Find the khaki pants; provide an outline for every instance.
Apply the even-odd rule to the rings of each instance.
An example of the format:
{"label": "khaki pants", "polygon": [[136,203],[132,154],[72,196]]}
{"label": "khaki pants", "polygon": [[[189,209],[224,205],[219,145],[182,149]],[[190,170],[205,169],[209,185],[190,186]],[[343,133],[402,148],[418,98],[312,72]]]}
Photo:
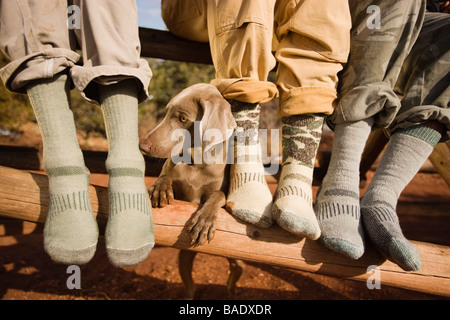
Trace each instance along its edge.
{"label": "khaki pants", "polygon": [[[46,78],[50,78],[59,73],[69,70],[75,86],[82,96],[91,101],[98,102],[98,96],[94,86],[98,83],[105,85],[117,82],[126,78],[135,78],[140,85],[139,101],[147,99],[149,82],[152,74],[147,62],[140,58],[140,43],[138,35],[137,8],[134,0],[76,0],[68,2],[67,0],[0,0],[0,47],[12,61],[0,71],[0,76],[8,89],[14,92],[25,93],[27,84],[31,81]],[[71,3],[80,9],[80,28],[68,28],[68,7]],[[80,56],[75,50],[76,38],[82,48],[82,62]]]}
{"label": "khaki pants", "polygon": [[418,38],[403,64],[397,81],[394,90],[402,95],[401,106],[389,128],[392,132],[399,128],[408,128],[432,120],[438,121],[446,126],[446,130],[441,141],[450,141],[450,25],[450,14],[442,13],[426,13],[424,22]]}
{"label": "khaki pants", "polygon": [[[285,116],[307,113],[332,113],[337,96],[338,73],[346,62],[349,54],[351,20],[347,0],[341,0],[220,0],[216,1],[200,0],[162,0],[162,17],[171,32],[181,37],[196,41],[210,42],[212,56],[216,72],[216,78],[212,82],[221,91],[225,98],[251,103],[261,103],[271,100],[280,93],[280,115]],[[276,85],[268,81],[268,74],[276,66],[276,59],[279,64]]]}

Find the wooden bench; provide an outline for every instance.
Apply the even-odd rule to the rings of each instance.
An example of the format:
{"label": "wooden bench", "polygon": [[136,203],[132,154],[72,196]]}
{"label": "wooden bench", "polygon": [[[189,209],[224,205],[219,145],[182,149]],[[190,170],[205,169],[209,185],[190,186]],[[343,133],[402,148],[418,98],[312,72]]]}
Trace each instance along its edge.
{"label": "wooden bench", "polygon": [[[258,262],[326,275],[362,281],[367,281],[372,274],[367,268],[372,265],[378,266],[381,273],[383,284],[416,291],[450,297],[450,247],[415,241],[423,262],[421,270],[414,272],[405,272],[395,264],[386,260],[374,249],[370,247],[361,259],[354,261],[332,252],[315,241],[310,241],[296,237],[276,226],[267,229],[263,229],[241,222],[222,209],[219,213],[215,238],[208,245],[192,248],[185,228],[186,222],[197,207],[193,204],[176,201],[174,204],[161,209],[157,208],[153,209],[156,244],[250,261]],[[37,150],[17,147],[3,147],[0,154],[0,216],[38,223],[44,223],[48,206],[48,178],[43,174],[32,171],[41,169],[40,157]],[[208,44],[197,43],[178,38],[168,32],[141,28],[142,56],[169,60],[211,64],[212,62]],[[106,223],[108,212],[107,188],[90,185],[90,195],[93,209],[102,231]],[[387,142],[379,132],[374,132],[368,142],[361,167],[363,175],[368,171]],[[449,144],[440,144],[430,158],[449,186],[450,158]],[[94,153],[85,151],[86,163],[91,172],[106,173],[104,165],[107,153]],[[156,177],[160,168],[152,159],[147,159],[147,176]],[[19,154],[26,157],[28,162],[18,164],[15,158]]]}

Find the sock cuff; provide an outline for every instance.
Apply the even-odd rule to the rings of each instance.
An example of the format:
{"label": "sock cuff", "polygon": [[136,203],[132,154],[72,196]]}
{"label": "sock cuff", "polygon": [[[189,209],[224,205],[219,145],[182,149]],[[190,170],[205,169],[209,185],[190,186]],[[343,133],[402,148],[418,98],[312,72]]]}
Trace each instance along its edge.
{"label": "sock cuff", "polygon": [[230,104],[232,113],[238,113],[242,111],[253,112],[259,112],[260,110],[260,104],[258,103],[249,103],[243,102],[236,100],[227,100]]}
{"label": "sock cuff", "polygon": [[399,133],[411,136],[419,139],[427,143],[433,147],[439,142],[442,137],[442,135],[437,131],[431,128],[424,125],[416,125],[418,126],[413,126],[405,129],[401,129],[396,131],[395,134]]}
{"label": "sock cuff", "polygon": [[294,115],[286,117],[282,117],[282,123],[283,125],[294,126],[299,126],[306,127],[311,125],[311,123],[314,123],[321,127],[324,123],[325,117],[323,114],[314,114],[308,113],[310,114],[304,114]]}

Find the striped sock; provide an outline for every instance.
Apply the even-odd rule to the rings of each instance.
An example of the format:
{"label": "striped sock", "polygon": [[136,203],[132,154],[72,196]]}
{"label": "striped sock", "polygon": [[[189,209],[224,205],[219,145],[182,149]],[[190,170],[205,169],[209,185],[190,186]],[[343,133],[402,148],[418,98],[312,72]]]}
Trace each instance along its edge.
{"label": "striped sock", "polygon": [[359,167],[362,153],[371,129],[372,119],[349,123],[345,123],[336,125],[331,158],[328,170],[316,198],[315,211],[322,233],[320,242],[326,247],[353,259],[358,259],[364,252],[363,230],[359,202]]}
{"label": "striped sock", "polygon": [[361,210],[364,226],[369,237],[378,249],[390,260],[396,263],[406,271],[414,271],[419,269],[421,265],[421,259],[414,245],[405,238],[401,230],[396,210],[397,201],[402,191],[415,175],[431,153],[434,147],[441,138],[441,134],[435,130],[422,125],[418,125],[407,129],[398,130],[392,136],[369,187],[361,201]]}
{"label": "striped sock", "polygon": [[108,193],[109,197],[109,216],[105,233],[105,237],[108,257],[111,263],[118,267],[136,265],[146,258],[154,245],[154,228],[150,202],[144,178],[145,172],[145,161],[139,150],[137,85],[134,80],[126,80],[114,85],[104,86],[99,86],[101,105],[104,116],[109,146],[108,156],[106,164],[109,175]]}
{"label": "striped sock", "polygon": [[315,160],[321,137],[324,117],[320,115],[309,114],[286,117],[282,119],[282,128],[283,164],[272,212],[275,219],[280,226],[286,230],[300,236],[315,240],[319,238],[320,234],[320,229],[313,208],[312,183]]}
{"label": "striped sock", "polygon": [[230,101],[232,112],[237,124],[235,131],[234,161],[230,169],[230,184],[227,199],[227,206],[233,215],[247,222],[263,227],[270,227],[274,222],[271,214],[272,200],[272,194],[266,182],[264,168],[261,159],[261,152],[259,142],[259,134],[258,130],[259,126],[260,106],[257,104],[251,104],[235,101]]}
{"label": "striped sock", "polygon": [[29,87],[27,91],[42,135],[44,151],[43,161],[44,167],[49,179],[49,207],[44,229],[44,248],[51,258],[56,262],[69,265],[73,264],[80,265],[89,262],[95,253],[98,239],[98,227],[92,211],[89,196],[89,171],[85,166],[83,156],[77,140],[73,116],[69,101],[70,83],[67,75],[62,74],[50,79],[40,80]]}

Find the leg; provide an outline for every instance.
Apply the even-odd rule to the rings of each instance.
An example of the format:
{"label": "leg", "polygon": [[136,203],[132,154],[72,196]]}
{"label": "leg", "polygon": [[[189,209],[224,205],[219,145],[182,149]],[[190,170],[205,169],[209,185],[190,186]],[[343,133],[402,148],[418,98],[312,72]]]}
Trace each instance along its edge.
{"label": "leg", "polygon": [[190,300],[194,299],[195,295],[195,285],[192,276],[193,261],[197,253],[196,251],[180,250],[179,253],[178,261],[179,273],[185,287],[185,298]]}
{"label": "leg", "polygon": [[283,117],[282,133],[283,135],[283,166],[272,211],[274,217],[279,225],[283,228],[295,234],[316,240],[320,235],[320,230],[313,209],[312,186],[312,182],[315,159],[319,144],[323,122],[323,116],[310,115]]}
{"label": "leg", "polygon": [[[6,87],[12,91],[28,94],[41,131],[44,149],[44,168],[49,178],[49,193],[50,203],[44,229],[44,247],[46,251],[55,262],[67,264],[85,264],[92,258],[96,250],[98,227],[91,208],[88,186],[89,182],[89,172],[85,166],[83,156],[78,144],[73,116],[70,106],[70,80],[67,75],[67,70],[79,60],[79,55],[72,51],[67,29],[67,1],[4,1],[0,2],[1,25],[0,29],[2,50],[7,53],[12,62],[3,68],[0,73]],[[46,30],[54,30],[51,34]]]}
{"label": "leg", "polygon": [[[400,107],[400,102],[393,90],[403,62],[415,41],[423,21],[424,5],[423,1],[398,1],[394,2],[376,1],[349,1],[353,23],[351,35],[351,56],[340,77],[340,90],[341,96],[338,106],[327,122],[335,129],[334,145],[329,167],[316,200],[315,210],[322,233],[321,242],[327,247],[354,259],[360,258],[364,251],[364,244],[359,202],[359,170],[362,153],[372,127],[386,127],[392,122]],[[381,11],[380,28],[369,28],[367,9],[370,5],[376,5]]]}
{"label": "leg", "polygon": [[319,224],[322,232],[321,243],[326,247],[330,249],[343,254],[353,259],[358,259],[364,252],[363,230],[360,222],[359,187],[359,162],[372,126],[372,121],[370,120],[341,124],[336,126],[333,147],[329,167],[316,200],[315,209]]}
{"label": "leg", "polygon": [[414,271],[419,269],[421,264],[420,256],[414,246],[403,236],[395,209],[400,195],[404,188],[411,180],[431,153],[434,147],[441,138],[441,133],[425,125],[421,125],[398,131],[393,134],[370,185],[361,202],[361,212],[365,228],[370,238],[378,249],[389,259],[396,263],[406,271]]}
{"label": "leg", "polygon": [[[248,222],[265,227],[272,225],[271,210],[272,196],[264,177],[264,168],[261,162],[258,136],[260,103],[268,101],[275,97],[277,93],[276,86],[267,80],[268,75],[275,65],[275,61],[271,52],[274,0],[254,1],[211,1],[163,0],[162,5],[162,14],[171,32],[180,36],[199,41],[209,41],[217,78],[211,81],[231,104],[233,114],[237,122],[235,150],[230,176],[231,181],[228,196],[228,209],[236,216]],[[204,30],[209,31],[205,35]]]}
{"label": "leg", "polygon": [[109,147],[106,165],[109,175],[109,183],[108,187],[110,210],[105,235],[108,256],[112,264],[119,266],[125,266],[136,265],[145,259],[154,245],[154,230],[151,206],[144,179],[145,163],[139,148],[138,125],[138,100],[137,95],[138,87],[135,81],[130,78],[115,85],[99,86],[99,91],[102,110],[104,115]]}
{"label": "leg", "polygon": [[275,1],[271,0],[257,1],[208,1],[208,31],[214,65],[216,69],[216,78],[212,82],[230,103],[238,126],[235,131],[236,141],[234,147],[234,160],[230,172],[230,187],[228,193],[228,207],[232,214],[248,222],[264,227],[272,226],[273,220],[271,215],[272,195],[265,180],[258,135],[260,109],[259,104],[270,100],[276,96],[277,90],[275,85],[267,80],[268,75],[275,65],[275,61],[271,52],[273,21],[273,12]]}
{"label": "leg", "polygon": [[268,227],[273,224],[273,220],[271,212],[272,200],[272,194],[268,187],[265,177],[264,168],[262,163],[258,132],[259,122],[260,108],[259,104],[249,104],[232,101],[231,103],[233,116],[236,118],[237,127],[235,130],[234,161],[230,168],[230,185],[227,198],[227,207],[233,215],[243,220],[262,227]]}
{"label": "leg", "polygon": [[[346,1],[330,1],[322,2],[306,1],[300,2],[286,0],[277,2],[275,15],[277,28],[276,33],[279,43],[275,56],[279,62],[277,81],[280,92],[280,112],[282,116],[283,158],[282,170],[273,207],[273,214],[278,224],[285,229],[295,234],[315,240],[321,235],[312,204],[312,184],[313,172],[325,114],[332,113],[336,96],[337,74],[342,68],[347,59],[349,46],[350,14]],[[321,27],[311,28],[313,22],[320,22]],[[328,38],[327,34],[334,35]]]}
{"label": "leg", "polygon": [[74,50],[74,44],[70,37],[67,28],[67,0],[25,0],[21,1],[0,1],[0,8],[0,44],[2,51],[13,61],[0,70],[0,75],[7,89],[19,93],[27,93],[27,84],[36,80],[51,78],[73,66],[79,61],[80,57]]}
{"label": "leg", "polygon": [[199,207],[193,214],[189,221],[187,226],[191,239],[191,244],[198,246],[208,243],[214,238],[217,219],[218,210],[225,205],[226,201],[225,194],[221,191],[215,191],[210,194],[206,196],[207,200],[199,206]]}
{"label": "leg", "polygon": [[448,14],[427,13],[423,27],[417,40],[411,52],[404,63],[397,86],[404,95],[401,108],[392,126],[393,134],[368,190],[361,201],[361,209],[364,225],[369,236],[379,250],[389,259],[396,263],[405,270],[416,270],[420,268],[421,262],[420,257],[414,246],[403,236],[395,209],[400,194],[432,152],[435,146],[440,140],[449,140],[450,116],[448,101],[450,97],[450,90],[448,84],[448,68],[443,67],[450,61],[450,47],[449,36],[450,20]]}
{"label": "leg", "polygon": [[136,0],[122,0],[118,1],[100,0],[95,1],[83,0],[73,0],[74,4],[79,6],[81,10],[82,29],[75,29],[75,34],[82,48],[83,66],[77,65],[71,68],[71,74],[74,84],[80,95],[90,101],[100,103],[99,92],[97,86],[115,84],[123,80],[132,78],[136,80],[138,88],[137,97],[139,103],[148,98],[148,88],[152,73],[147,61],[140,56],[140,46]]}
{"label": "leg", "polygon": [[230,299],[234,299],[235,298],[235,294],[236,284],[237,282],[240,278],[242,274],[244,264],[243,261],[234,259],[227,258],[230,266],[230,271],[229,276],[227,280],[227,291]]}
{"label": "leg", "polygon": [[108,256],[112,264],[118,267],[136,265],[146,258],[154,244],[154,228],[150,202],[144,181],[145,163],[139,148],[138,125],[138,103],[147,97],[147,90],[151,75],[148,63],[140,57],[140,45],[138,31],[136,2],[132,0],[113,1],[101,0],[97,1],[75,0],[74,3],[80,7],[83,28],[75,31],[83,52],[83,66],[74,66],[71,71],[75,86],[82,96],[101,105],[104,117],[109,147],[106,165],[110,177],[108,189],[109,195],[109,216],[105,236]]}
{"label": "leg", "polygon": [[78,144],[73,117],[69,104],[70,97],[69,93],[70,83],[67,76],[63,74],[47,80],[40,80],[36,84],[28,86],[28,94],[41,130],[44,144],[44,168],[48,175],[49,179],[50,205],[44,229],[44,248],[54,261],[69,264],[83,264],[89,262],[95,253],[98,235],[98,227],[92,211],[89,196],[89,171],[85,166],[82,153]]}

